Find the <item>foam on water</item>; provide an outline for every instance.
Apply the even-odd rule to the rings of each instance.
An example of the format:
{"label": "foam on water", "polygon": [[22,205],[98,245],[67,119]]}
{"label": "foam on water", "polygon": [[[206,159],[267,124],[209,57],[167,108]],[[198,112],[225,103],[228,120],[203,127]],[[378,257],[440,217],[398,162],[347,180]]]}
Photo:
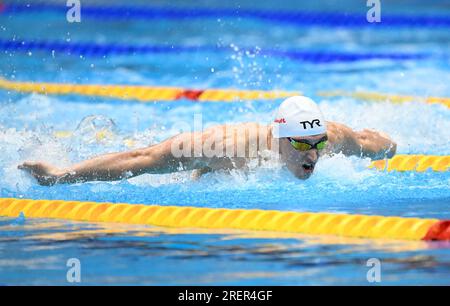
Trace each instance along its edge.
{"label": "foam on water", "polygon": [[[216,206],[236,206],[259,207],[263,205],[277,209],[292,192],[322,204],[313,207],[296,202],[282,207],[299,210],[321,207],[328,208],[332,203],[370,205],[374,197],[383,202],[415,198],[415,194],[420,193],[420,199],[449,199],[447,174],[419,173],[393,173],[389,174],[368,169],[369,160],[339,155],[323,158],[317,165],[314,175],[308,181],[299,181],[277,163],[266,164],[264,168],[250,167],[250,171],[235,170],[230,173],[219,172],[206,175],[198,181],[192,181],[190,172],[165,175],[147,175],[120,182],[105,182],[66,186],[38,187],[32,178],[17,169],[17,165],[26,160],[42,160],[63,167],[98,154],[127,150],[153,144],[175,134],[171,126],[183,120],[192,126],[194,114],[202,114],[203,126],[218,123],[252,121],[261,122],[270,122],[276,105],[265,102],[226,104],[193,104],[189,102],[182,102],[176,106],[163,104],[148,107],[138,104],[91,104],[84,102],[68,102],[68,98],[28,95],[13,104],[4,105],[0,121],[4,125],[0,129],[0,145],[4,153],[0,159],[0,181],[3,195],[16,195],[28,197],[62,197],[68,199],[87,199],[93,197],[76,193],[87,189],[100,200]],[[327,120],[345,123],[355,129],[372,128],[386,132],[398,143],[398,153],[425,154],[449,154],[448,131],[450,127],[450,114],[444,106],[418,103],[392,104],[388,103],[364,103],[348,98],[331,100],[325,99],[319,101]],[[71,135],[66,138],[55,137],[55,131],[67,131]],[[67,102],[77,107],[77,112],[67,113]],[[105,137],[97,139],[95,135],[100,130]],[[38,118],[40,123],[36,124],[31,118]],[[127,122],[134,122],[132,129]],[[68,119],[58,120],[65,115]],[[222,194],[218,200],[217,194]]]}

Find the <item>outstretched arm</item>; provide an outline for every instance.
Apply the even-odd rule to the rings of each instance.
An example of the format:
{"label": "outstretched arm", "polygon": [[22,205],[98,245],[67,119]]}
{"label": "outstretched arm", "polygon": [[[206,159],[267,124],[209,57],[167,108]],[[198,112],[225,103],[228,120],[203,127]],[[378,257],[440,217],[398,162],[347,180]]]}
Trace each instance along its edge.
{"label": "outstretched arm", "polygon": [[181,157],[177,158],[172,155],[171,146],[174,141],[181,142],[191,140],[191,134],[181,134],[159,144],[145,148],[131,151],[101,155],[74,165],[65,169],[59,169],[46,163],[38,162],[26,162],[18,167],[31,173],[38,181],[42,185],[52,185],[56,183],[70,183],[92,181],[109,181],[118,180],[135,176],[145,173],[167,173],[177,171],[181,163],[188,168],[192,167],[190,159]]}
{"label": "outstretched arm", "polygon": [[341,152],[346,155],[354,155],[366,157],[373,159],[377,159],[390,158],[395,155],[397,145],[389,136],[384,133],[368,129],[365,129],[361,131],[355,131],[348,127],[342,124],[333,122],[327,122],[327,132],[331,151],[335,153]]}

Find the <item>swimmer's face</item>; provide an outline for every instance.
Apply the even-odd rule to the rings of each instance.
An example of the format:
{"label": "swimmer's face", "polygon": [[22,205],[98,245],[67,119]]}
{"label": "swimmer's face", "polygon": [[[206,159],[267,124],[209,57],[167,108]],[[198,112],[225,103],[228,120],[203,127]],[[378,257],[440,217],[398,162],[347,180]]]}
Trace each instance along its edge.
{"label": "swimmer's face", "polygon": [[[293,147],[290,142],[287,138],[281,138],[280,141],[280,149],[281,159],[285,162],[287,167],[297,178],[302,179],[306,179],[310,177],[314,171],[316,164],[319,158],[319,151],[315,148],[305,151],[298,150]],[[318,135],[305,137],[291,137],[293,140],[305,142],[314,145],[321,141],[324,137],[328,136],[325,134]]]}

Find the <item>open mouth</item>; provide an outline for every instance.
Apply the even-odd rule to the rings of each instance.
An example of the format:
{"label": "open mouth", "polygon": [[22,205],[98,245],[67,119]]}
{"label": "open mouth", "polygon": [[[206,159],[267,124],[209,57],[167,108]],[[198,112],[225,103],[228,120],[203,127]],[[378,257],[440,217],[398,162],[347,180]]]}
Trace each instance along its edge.
{"label": "open mouth", "polygon": [[307,172],[312,172],[314,169],[314,164],[308,163],[306,163],[302,165],[303,169]]}

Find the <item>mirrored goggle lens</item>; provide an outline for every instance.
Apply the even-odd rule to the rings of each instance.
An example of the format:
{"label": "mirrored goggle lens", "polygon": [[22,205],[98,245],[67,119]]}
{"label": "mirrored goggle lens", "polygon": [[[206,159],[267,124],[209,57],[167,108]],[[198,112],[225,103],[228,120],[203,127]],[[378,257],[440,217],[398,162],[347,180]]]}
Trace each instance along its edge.
{"label": "mirrored goggle lens", "polygon": [[291,144],[296,150],[305,151],[309,150],[313,147],[311,145],[306,143],[294,141],[292,139]]}
{"label": "mirrored goggle lens", "polygon": [[316,146],[318,150],[322,150],[325,149],[327,142],[328,141],[323,141],[319,143],[316,145]]}
{"label": "mirrored goggle lens", "polygon": [[[307,143],[299,142],[298,142],[294,140],[290,140],[291,144],[296,150],[305,151],[309,150],[313,148],[313,146]],[[327,142],[326,140],[319,142],[315,147],[319,150],[323,150],[326,146]]]}

